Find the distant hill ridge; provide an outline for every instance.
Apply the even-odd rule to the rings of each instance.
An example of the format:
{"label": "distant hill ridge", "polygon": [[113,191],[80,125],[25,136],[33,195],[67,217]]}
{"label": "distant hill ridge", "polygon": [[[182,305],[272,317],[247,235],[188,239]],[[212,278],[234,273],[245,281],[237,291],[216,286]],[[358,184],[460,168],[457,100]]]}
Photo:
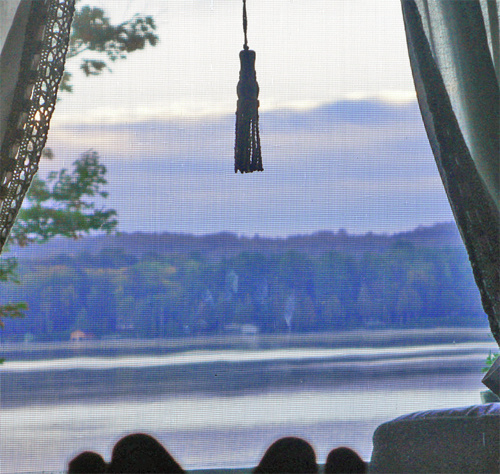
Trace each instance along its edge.
{"label": "distant hill ridge", "polygon": [[9,253],[19,258],[40,259],[61,255],[78,255],[82,253],[96,254],[104,250],[115,249],[136,256],[150,254],[185,253],[198,252],[215,257],[222,257],[244,252],[279,253],[296,250],[312,254],[320,254],[331,251],[350,253],[380,252],[391,246],[398,244],[437,248],[450,247],[463,247],[462,240],[454,222],[436,224],[431,226],[421,226],[411,231],[392,234],[382,234],[368,233],[360,235],[350,234],[342,229],[336,232],[330,231],[321,231],[306,235],[293,235],[285,238],[281,237],[240,236],[227,232],[202,235],[167,233],[120,233],[113,235],[107,235],[87,237],[77,240],[58,238],[44,244],[34,244],[24,248],[12,247]]}
{"label": "distant hill ridge", "polygon": [[249,324],[251,331],[267,334],[291,332],[302,333],[376,328],[385,329],[444,327],[482,327],[487,323],[466,251],[453,224],[441,224],[392,235],[350,235],[344,230],[283,238],[244,237],[229,233],[201,235],[131,233],[86,238],[79,241],[55,240],[45,245],[34,245],[19,252],[19,274],[22,285],[0,285],[0,301],[26,301],[30,310],[27,317],[10,322],[2,332],[4,340],[68,341],[75,330],[101,338],[116,336],[130,338],[184,337],[196,335],[239,333]]}

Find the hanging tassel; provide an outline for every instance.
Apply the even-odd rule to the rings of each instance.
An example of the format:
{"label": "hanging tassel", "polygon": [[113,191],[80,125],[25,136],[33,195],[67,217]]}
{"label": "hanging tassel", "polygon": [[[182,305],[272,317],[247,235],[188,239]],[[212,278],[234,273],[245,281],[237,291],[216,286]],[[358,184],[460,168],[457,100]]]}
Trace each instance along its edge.
{"label": "hanging tassel", "polygon": [[237,91],[238,99],[237,103],[236,120],[235,161],[235,172],[248,173],[255,171],[263,171],[260,142],[258,109],[259,105],[258,97],[259,91],[259,86],[257,82],[255,68],[255,62],[256,56],[255,51],[249,50],[247,43],[246,30],[247,25],[245,0],[243,2],[243,24],[245,36],[245,41],[244,48],[240,53],[240,60],[241,66]]}

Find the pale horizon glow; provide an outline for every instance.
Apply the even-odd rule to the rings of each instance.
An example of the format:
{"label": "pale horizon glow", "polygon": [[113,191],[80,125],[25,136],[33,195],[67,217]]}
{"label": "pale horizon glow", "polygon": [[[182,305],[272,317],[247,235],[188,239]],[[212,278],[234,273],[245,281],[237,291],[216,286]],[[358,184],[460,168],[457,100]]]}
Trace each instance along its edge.
{"label": "pale horizon glow", "polygon": [[[321,104],[345,99],[376,98],[398,103],[416,99],[410,71],[399,0],[304,0],[247,1],[249,46],[257,52],[256,71],[261,90],[261,111],[311,108]],[[191,117],[234,113],[239,66],[238,56],[243,40],[240,0],[155,0],[92,0],[91,5],[103,7],[115,22],[123,21],[137,13],[153,15],[160,40],[158,45],[133,54],[126,60],[111,64],[112,73],[106,72],[100,76],[86,78],[79,72],[77,59],[68,62],[67,69],[74,74],[75,93],[64,95],[53,118],[54,126],[70,122],[101,120],[114,123],[126,120],[175,117]]]}

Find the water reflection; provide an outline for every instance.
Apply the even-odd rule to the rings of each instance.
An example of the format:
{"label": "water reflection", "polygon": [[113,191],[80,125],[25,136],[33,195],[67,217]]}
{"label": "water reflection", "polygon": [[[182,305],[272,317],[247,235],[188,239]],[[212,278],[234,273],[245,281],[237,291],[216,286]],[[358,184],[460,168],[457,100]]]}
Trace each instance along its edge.
{"label": "water reflection", "polygon": [[[59,375],[66,385],[62,391],[54,384],[50,392],[52,399],[2,407],[0,459],[2,472],[61,471],[70,457],[84,450],[98,451],[108,460],[112,445],[124,434],[139,430],[150,433],[160,440],[184,467],[189,468],[255,465],[272,441],[282,436],[300,436],[310,441],[322,462],[330,449],[341,444],[355,448],[366,460],[370,457],[372,432],[382,422],[413,411],[477,404],[482,387],[479,367],[487,350],[482,342],[477,345],[449,345],[391,349],[384,348],[349,351],[345,349],[292,349],[257,352],[228,351],[224,353],[197,352],[164,356],[125,357],[118,359],[68,359],[56,361],[8,362],[2,381],[23,376],[37,393],[43,394],[44,377]],[[220,392],[200,389],[217,386],[216,377],[224,366],[226,381],[233,377],[275,380],[259,390],[226,390],[223,384]],[[191,391],[178,390],[163,377],[178,376],[199,378]],[[106,388],[121,381],[129,386],[135,382],[135,389],[104,396]],[[90,399],[85,396],[85,382],[89,387],[97,381],[104,387]],[[133,365],[133,371],[124,379],[115,377]],[[161,388],[154,392],[149,385],[141,386],[142,379]],[[2,385],[2,398],[10,399],[4,389],[7,384]],[[177,363],[179,373],[170,372]],[[306,376],[314,371],[314,379]]]}

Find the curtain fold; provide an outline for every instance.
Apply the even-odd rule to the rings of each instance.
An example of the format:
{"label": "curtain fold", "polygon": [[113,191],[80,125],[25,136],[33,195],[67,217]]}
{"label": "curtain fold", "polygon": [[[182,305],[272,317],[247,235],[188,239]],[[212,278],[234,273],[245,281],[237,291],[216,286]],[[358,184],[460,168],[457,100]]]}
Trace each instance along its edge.
{"label": "curtain fold", "polygon": [[481,294],[483,307],[487,315],[493,335],[500,347],[500,212],[499,196],[500,184],[499,113],[500,101],[498,71],[498,2],[491,0],[402,0],[402,5],[409,55],[419,104],[425,127],[452,210],[470,259],[475,279]]}
{"label": "curtain fold", "polygon": [[30,184],[38,169],[39,160],[45,145],[51,117],[54,110],[59,84],[64,71],[65,58],[69,42],[71,23],[74,11],[74,0],[12,0],[12,11],[15,10],[10,29],[1,48],[0,63],[0,105],[1,109],[0,126],[0,253],[6,241]]}

